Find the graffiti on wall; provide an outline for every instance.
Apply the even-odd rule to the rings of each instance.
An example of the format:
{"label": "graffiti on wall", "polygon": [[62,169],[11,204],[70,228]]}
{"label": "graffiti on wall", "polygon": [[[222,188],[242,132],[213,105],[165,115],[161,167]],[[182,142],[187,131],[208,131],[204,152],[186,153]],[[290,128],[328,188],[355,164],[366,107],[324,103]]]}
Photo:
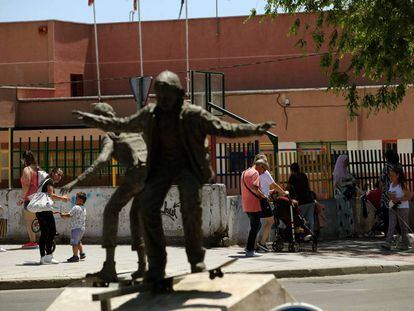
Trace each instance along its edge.
{"label": "graffiti on wall", "polygon": [[181,207],[181,203],[179,202],[174,202],[171,207],[171,204],[170,207],[167,201],[164,201],[163,207],[162,207],[161,211],[161,215],[164,215],[170,218],[170,219],[174,221],[178,219],[177,212],[177,207],[178,209]]}

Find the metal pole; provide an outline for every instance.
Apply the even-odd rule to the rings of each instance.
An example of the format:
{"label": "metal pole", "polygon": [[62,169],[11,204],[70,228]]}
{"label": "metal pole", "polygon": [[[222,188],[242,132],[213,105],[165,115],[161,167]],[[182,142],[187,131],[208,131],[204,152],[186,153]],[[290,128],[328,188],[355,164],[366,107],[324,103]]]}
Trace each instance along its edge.
{"label": "metal pole", "polygon": [[186,35],[186,80],[187,90],[187,94],[189,94],[190,90],[189,67],[189,38],[188,16],[188,0],[185,0],[185,7],[186,29],[185,27]]}
{"label": "metal pole", "polygon": [[98,92],[98,100],[100,103],[101,99],[101,91],[100,78],[99,59],[98,45],[97,32],[96,16],[95,7],[95,0],[93,3],[93,8],[94,24],[94,28],[95,46],[96,60],[97,74]]}
{"label": "metal pole", "polygon": [[143,59],[142,42],[142,32],[141,17],[141,13],[139,0],[137,0],[138,5],[137,10],[138,14],[138,18],[139,36],[139,43],[140,61],[140,68],[141,76],[145,75],[144,74],[143,67]]}
{"label": "metal pole", "polygon": [[219,34],[219,26],[218,11],[218,0],[216,0],[216,36],[220,35]]}

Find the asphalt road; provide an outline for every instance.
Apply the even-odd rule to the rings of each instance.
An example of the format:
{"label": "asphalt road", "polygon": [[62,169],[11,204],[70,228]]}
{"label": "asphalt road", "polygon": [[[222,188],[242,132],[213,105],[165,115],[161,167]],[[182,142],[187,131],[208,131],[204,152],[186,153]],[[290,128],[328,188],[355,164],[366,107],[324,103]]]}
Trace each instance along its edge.
{"label": "asphalt road", "polygon": [[366,274],[329,277],[307,278],[283,279],[279,280],[284,286],[298,301],[312,304],[326,311],[342,310],[363,311],[368,311],[372,310],[379,311],[383,310],[390,311],[404,310],[405,311],[414,310],[414,272],[407,272],[376,274]]}
{"label": "asphalt road", "polygon": [[[401,310],[407,311],[414,310],[414,272],[401,272],[399,273],[369,274],[338,276],[332,277],[282,279],[279,280],[285,287],[298,301],[312,304],[326,311],[344,310],[361,311],[368,311],[372,310],[379,311],[384,310],[388,311]],[[23,311],[44,311],[64,289],[34,289],[32,290],[20,290],[0,291],[0,310]]]}
{"label": "asphalt road", "polygon": [[32,289],[30,290],[6,290],[0,291],[0,310],[19,311],[42,311],[46,310],[49,305],[56,299],[63,290],[64,289]]}

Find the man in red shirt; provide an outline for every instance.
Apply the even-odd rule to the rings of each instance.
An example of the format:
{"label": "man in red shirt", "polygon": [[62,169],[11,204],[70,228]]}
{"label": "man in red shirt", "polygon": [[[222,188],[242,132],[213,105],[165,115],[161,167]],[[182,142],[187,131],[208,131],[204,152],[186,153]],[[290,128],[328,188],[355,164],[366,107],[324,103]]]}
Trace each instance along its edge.
{"label": "man in red shirt", "polygon": [[243,210],[248,216],[250,220],[250,229],[247,242],[246,251],[246,257],[259,257],[260,255],[254,251],[256,238],[261,226],[260,217],[261,219],[261,210],[260,199],[267,197],[260,191],[260,180],[259,176],[266,171],[267,163],[262,159],[258,159],[251,168],[249,168],[242,173],[241,180],[241,186],[242,206]]}

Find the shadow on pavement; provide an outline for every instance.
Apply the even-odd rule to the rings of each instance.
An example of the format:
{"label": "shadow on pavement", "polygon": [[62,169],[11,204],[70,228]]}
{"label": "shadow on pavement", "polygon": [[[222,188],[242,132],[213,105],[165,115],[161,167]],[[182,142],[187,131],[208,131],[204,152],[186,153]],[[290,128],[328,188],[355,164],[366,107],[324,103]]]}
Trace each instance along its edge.
{"label": "shadow on pavement", "polygon": [[172,293],[169,293],[158,295],[151,293],[141,293],[135,298],[128,301],[116,309],[117,311],[128,310],[134,310],[141,307],[144,310],[172,310],[189,308],[193,309],[204,309],[227,310],[224,306],[209,304],[198,303],[190,304],[184,304],[191,299],[207,299],[211,300],[224,299],[229,297],[232,295],[226,292],[218,291],[181,290],[177,290]]}

